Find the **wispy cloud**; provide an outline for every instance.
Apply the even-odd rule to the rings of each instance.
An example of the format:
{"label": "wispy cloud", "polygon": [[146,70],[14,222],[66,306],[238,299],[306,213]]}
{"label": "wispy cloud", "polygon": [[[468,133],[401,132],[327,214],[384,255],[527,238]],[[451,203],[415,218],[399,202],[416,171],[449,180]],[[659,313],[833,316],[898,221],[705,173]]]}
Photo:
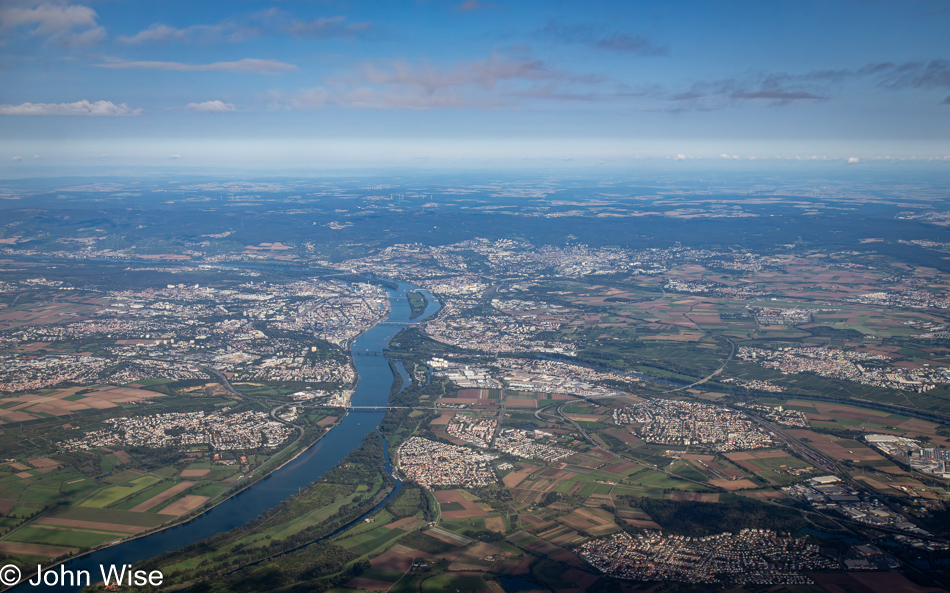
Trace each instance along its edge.
{"label": "wispy cloud", "polygon": [[870,64],[859,70],[859,74],[877,75],[881,86],[893,89],[918,88],[950,88],[950,60],[942,59],[938,59],[927,62],[907,62],[899,64],[889,63]]}
{"label": "wispy cloud", "polygon": [[824,98],[809,92],[799,91],[767,90],[750,92],[746,91],[732,93],[731,97],[735,99],[766,99],[774,101],[783,102],[806,99],[807,100],[816,100]]}
{"label": "wispy cloud", "polygon": [[319,87],[297,93],[288,100],[279,100],[275,106],[294,109],[312,109],[330,106],[341,106],[360,109],[397,109],[422,110],[452,108],[483,108],[500,107],[504,102],[494,98],[481,98],[476,102],[470,97],[455,91],[450,91],[431,94],[418,89],[405,89],[367,87],[351,88],[329,87]]}
{"label": "wispy cloud", "polygon": [[311,20],[300,19],[287,12],[274,8],[248,16],[242,20],[230,20],[215,24],[197,25],[181,28],[172,27],[162,23],[155,23],[133,35],[119,37],[119,42],[131,44],[176,42],[180,43],[195,42],[239,42],[258,37],[266,36],[289,35],[314,39],[352,39],[364,36],[372,32],[373,24],[366,22],[351,23],[343,16],[324,17]]}
{"label": "wispy cloud", "polygon": [[102,101],[90,102],[86,100],[71,103],[25,103],[18,105],[0,105],[0,115],[15,116],[128,116],[141,114],[143,110],[130,108],[124,103],[117,105],[110,101]]}
{"label": "wispy cloud", "polygon": [[523,48],[506,53],[495,51],[487,59],[457,62],[445,65],[435,65],[426,60],[412,62],[404,59],[380,60],[363,63],[353,74],[329,80],[326,85],[306,90],[287,98],[278,97],[272,102],[275,107],[312,108],[333,105],[361,108],[388,109],[424,109],[447,108],[489,109],[526,107],[536,100],[555,102],[590,102],[646,95],[649,91],[637,91],[617,85],[599,75],[567,72],[545,61],[533,58]]}
{"label": "wispy cloud", "polygon": [[458,10],[460,11],[467,12],[485,9],[493,8],[495,6],[491,3],[485,3],[478,0],[465,0],[458,5]]}
{"label": "wispy cloud", "polygon": [[433,66],[429,61],[421,61],[413,64],[405,60],[382,60],[363,64],[363,79],[369,83],[419,87],[431,93],[443,88],[471,86],[477,86],[490,91],[505,81],[553,81],[591,84],[604,81],[601,77],[588,74],[574,74],[562,71],[541,60],[522,55],[510,56],[494,51],[488,58],[456,63],[446,67]]}
{"label": "wispy cloud", "polygon": [[345,38],[355,38],[368,32],[371,28],[371,23],[347,23],[344,16],[329,17],[309,21],[293,19],[279,27],[283,32],[296,36],[320,39]]}
{"label": "wispy cloud", "polygon": [[126,61],[118,60],[93,65],[101,68],[116,69],[143,69],[177,71],[200,72],[220,71],[229,72],[249,72],[269,74],[297,70],[297,66],[289,63],[274,60],[245,58],[241,60],[228,62],[217,62],[205,64],[190,64],[181,62],[165,61]]}
{"label": "wispy cloud", "polygon": [[555,84],[543,84],[539,85],[533,85],[524,89],[509,92],[506,96],[533,99],[538,99],[562,101],[583,101],[587,102],[600,100],[604,98],[603,94],[597,91],[575,92],[571,92],[562,90]]}
{"label": "wispy cloud", "polygon": [[174,28],[161,23],[156,23],[132,36],[121,36],[117,39],[122,43],[131,44],[166,42],[185,42],[200,39],[218,39],[237,32],[237,27],[228,24],[220,25],[199,25],[182,28]]}
{"label": "wispy cloud", "polygon": [[404,60],[387,60],[368,63],[363,66],[363,77],[367,82],[378,84],[409,86],[421,88],[430,93],[442,88],[475,85],[490,90],[504,80],[542,80],[563,79],[569,76],[552,68],[541,60],[534,59],[512,58],[494,52],[489,58],[479,61],[460,62],[446,68],[439,68],[426,61],[412,64]]}
{"label": "wispy cloud", "polygon": [[666,55],[670,52],[666,45],[658,45],[646,37],[608,30],[606,27],[582,24],[567,25],[555,20],[549,20],[539,32],[542,36],[560,43],[585,45],[599,49],[642,55]]}
{"label": "wispy cloud", "polygon": [[[879,87],[893,90],[950,88],[950,60],[936,60],[899,63],[887,62],[868,64],[856,69],[818,70],[800,74],[793,74],[781,72],[750,72],[736,77],[707,81],[699,81],[687,90],[670,95],[669,99],[683,104],[683,110],[716,109],[738,105],[748,101],[764,101],[771,105],[781,106],[803,101],[811,102],[831,99],[837,93],[840,86],[847,81],[870,80]],[[941,103],[950,104],[950,96]]]}
{"label": "wispy cloud", "polygon": [[775,106],[782,106],[801,101],[820,101],[828,99],[832,93],[832,86],[852,76],[852,72],[845,70],[824,70],[798,74],[790,74],[782,72],[749,72],[740,76],[716,80],[695,82],[688,90],[669,95],[669,99],[680,104],[683,109],[703,110],[718,109],[737,105],[747,102],[762,102]]}
{"label": "wispy cloud", "polygon": [[33,37],[44,37],[47,41],[62,45],[86,45],[102,41],[106,36],[105,29],[98,24],[98,14],[91,8],[80,4],[43,3],[35,6],[15,1],[4,1],[0,7],[0,30],[7,35],[14,31],[22,31]]}
{"label": "wispy cloud", "polygon": [[187,109],[198,112],[211,113],[221,113],[235,111],[235,106],[232,104],[223,102],[219,100],[213,100],[197,103],[189,103],[186,107]]}

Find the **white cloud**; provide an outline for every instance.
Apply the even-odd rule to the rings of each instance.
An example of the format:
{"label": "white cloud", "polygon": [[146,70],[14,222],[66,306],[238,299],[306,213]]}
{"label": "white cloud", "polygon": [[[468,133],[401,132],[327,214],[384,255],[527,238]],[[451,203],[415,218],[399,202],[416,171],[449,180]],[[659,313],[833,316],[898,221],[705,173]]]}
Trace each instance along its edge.
{"label": "white cloud", "polygon": [[201,42],[216,42],[220,41],[239,42],[261,35],[262,31],[258,28],[253,26],[241,26],[231,21],[219,24],[211,25],[195,25],[183,28],[176,28],[160,23],[156,23],[132,36],[118,36],[118,41],[125,44],[162,43],[168,42],[185,43],[196,41]]}
{"label": "white cloud", "polygon": [[170,155],[168,158],[172,160],[176,160],[181,158],[179,154],[173,154],[174,155]]}
{"label": "white cloud", "polygon": [[320,18],[310,21],[296,19],[288,12],[275,8],[270,8],[244,18],[232,19],[216,24],[196,25],[180,28],[169,26],[162,23],[155,23],[131,36],[122,36],[117,39],[124,44],[158,43],[173,42],[178,43],[201,42],[218,42],[223,41],[235,43],[263,36],[282,36],[287,34],[321,40],[326,39],[354,39],[372,34],[373,28],[371,22],[348,23],[345,16]]}
{"label": "white cloud", "polygon": [[142,109],[131,109],[124,103],[117,105],[109,101],[102,101],[90,102],[86,100],[82,100],[71,103],[25,103],[18,105],[0,105],[0,115],[21,116],[119,116],[138,115],[142,113]]}
{"label": "white cloud", "polygon": [[219,100],[213,100],[196,103],[190,103],[185,107],[188,109],[199,112],[214,113],[220,113],[232,111],[235,111],[235,106],[232,104],[223,102]]}
{"label": "white cloud", "polygon": [[93,27],[97,26],[95,11],[89,7],[78,5],[55,6],[48,3],[32,8],[8,6],[0,10],[0,25],[6,28],[13,28],[23,26],[36,26],[35,31],[42,33],[51,34],[69,30],[78,27]]}
{"label": "white cloud", "polygon": [[364,109],[407,109],[468,108],[496,106],[501,105],[496,100],[490,104],[491,99],[480,99],[477,105],[465,97],[453,91],[445,91],[437,93],[427,93],[420,89],[400,89],[365,87],[346,89],[319,87],[299,92],[283,105],[298,109],[310,109],[333,105]]}
{"label": "white cloud", "polygon": [[22,157],[20,156],[15,156],[10,159],[14,162],[18,162],[22,161]]}
{"label": "white cloud", "polygon": [[217,71],[248,72],[268,73],[298,70],[296,65],[274,60],[245,58],[237,61],[227,62],[218,62],[207,64],[189,64],[180,62],[162,61],[118,61],[96,64],[99,67],[111,69],[143,69],[198,72]]}
{"label": "white cloud", "polygon": [[690,158],[692,158],[685,154],[678,154],[675,156],[675,160],[680,161]]}
{"label": "white cloud", "polygon": [[17,6],[5,1],[6,5],[0,8],[0,29],[7,31],[26,28],[31,35],[45,36],[48,40],[66,45],[83,45],[100,41],[105,38],[105,29],[97,24],[97,14],[92,8],[81,5],[60,4],[45,2],[34,7]]}
{"label": "white cloud", "polygon": [[182,41],[188,38],[188,31],[192,28],[184,29],[177,29],[160,23],[156,23],[151,25],[148,29],[143,30],[133,36],[122,36],[118,38],[119,42],[133,44],[147,42],[156,42],[170,40]]}
{"label": "white cloud", "polygon": [[542,61],[517,52],[511,56],[495,52],[483,60],[457,62],[443,66],[435,65],[425,60],[413,63],[403,59],[379,60],[365,63],[352,75],[331,80],[327,85],[305,90],[286,99],[275,98],[275,107],[314,108],[331,105],[371,109],[497,108],[519,104],[521,99],[593,100],[601,97],[589,86],[602,84],[603,80],[595,76],[573,74],[559,70]]}
{"label": "white cloud", "polygon": [[475,85],[490,91],[502,81],[509,80],[568,80],[575,78],[550,68],[540,60],[530,59],[515,59],[495,53],[483,61],[457,63],[448,68],[437,68],[426,62],[414,65],[402,60],[381,61],[364,65],[364,81],[374,84],[387,84],[422,88],[429,93],[445,88]]}
{"label": "white cloud", "polygon": [[294,20],[280,27],[284,32],[297,36],[321,39],[338,38],[351,38],[367,32],[372,26],[368,23],[346,23],[344,15],[327,18],[321,18],[311,21],[304,21]]}
{"label": "white cloud", "polygon": [[132,36],[122,36],[117,39],[121,42],[128,44],[135,44],[153,42],[164,42],[168,41],[185,42],[195,39],[208,40],[214,40],[228,33],[232,35],[236,33],[234,25],[196,25],[180,29],[168,26],[161,23],[156,23]]}
{"label": "white cloud", "polygon": [[739,160],[740,159],[739,155],[731,155],[731,156],[725,153],[720,154],[720,158],[727,159]]}
{"label": "white cloud", "polygon": [[850,164],[855,164],[860,162],[860,158],[856,157],[849,157],[847,161]]}

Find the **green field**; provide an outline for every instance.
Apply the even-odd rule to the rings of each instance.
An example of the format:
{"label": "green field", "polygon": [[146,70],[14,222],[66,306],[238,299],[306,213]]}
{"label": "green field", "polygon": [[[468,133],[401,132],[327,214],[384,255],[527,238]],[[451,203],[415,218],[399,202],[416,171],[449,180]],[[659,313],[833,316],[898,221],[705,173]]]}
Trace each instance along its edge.
{"label": "green field", "polygon": [[55,513],[51,517],[106,523],[113,523],[143,527],[154,527],[168,520],[168,517],[153,514],[101,508],[85,507],[71,507]]}
{"label": "green field", "polygon": [[421,589],[423,593],[455,593],[459,591],[475,591],[481,589],[490,589],[481,577],[462,575],[457,575],[445,574],[431,577],[422,582]]}
{"label": "green field", "polygon": [[206,484],[206,485],[197,487],[189,493],[191,494],[201,496],[215,497],[216,496],[228,488],[228,486],[224,484]]}
{"label": "green field", "polygon": [[651,472],[638,474],[630,479],[631,482],[645,486],[655,488],[670,488],[682,490],[701,490],[705,489],[704,487],[693,483],[675,479],[668,476],[662,472],[650,471]]}
{"label": "green field", "polygon": [[174,486],[176,482],[169,480],[165,480],[145,489],[129,499],[117,504],[114,508],[121,510],[129,510],[142,503]]}
{"label": "green field", "polygon": [[45,544],[81,548],[92,547],[113,540],[120,539],[128,535],[127,533],[99,533],[81,530],[47,529],[36,526],[28,526],[17,531],[11,540],[26,543]]}
{"label": "green field", "polygon": [[335,540],[336,544],[344,548],[360,555],[367,554],[398,539],[407,532],[398,528],[389,528],[384,526],[380,526],[363,533]]}
{"label": "green field", "polygon": [[98,492],[79,505],[84,507],[101,508],[106,507],[159,482],[159,478],[152,476],[143,476],[129,482],[127,486],[123,485],[113,486]]}
{"label": "green field", "polygon": [[32,484],[20,499],[20,503],[28,503],[43,506],[50,505],[54,505],[63,498],[59,490],[59,481],[50,480]]}
{"label": "green field", "polygon": [[372,567],[360,574],[360,578],[368,579],[386,582],[390,582],[394,583],[402,577],[404,573],[394,570],[392,570]]}
{"label": "green field", "polygon": [[781,457],[749,460],[745,462],[761,469],[754,474],[774,485],[782,486],[783,485],[800,481],[807,475],[805,474],[796,477],[787,473],[781,473],[781,469],[803,469],[811,466],[807,463],[797,458],[788,456],[790,457]]}

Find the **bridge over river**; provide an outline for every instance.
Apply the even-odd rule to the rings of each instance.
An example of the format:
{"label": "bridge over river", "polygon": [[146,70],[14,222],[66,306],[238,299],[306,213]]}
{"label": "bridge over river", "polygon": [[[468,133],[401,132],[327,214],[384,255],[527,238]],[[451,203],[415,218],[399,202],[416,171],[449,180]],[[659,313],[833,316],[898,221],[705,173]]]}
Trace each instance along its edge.
{"label": "bridge over river", "polygon": [[[440,307],[437,300],[426,292],[428,305],[422,315],[410,320],[411,309],[406,293],[419,288],[400,281],[395,289],[387,287],[391,308],[388,318],[372,327],[354,341],[351,349],[359,380],[353,395],[351,410],[371,413],[349,415],[309,448],[265,479],[256,482],[190,521],[67,560],[62,567],[70,571],[85,570],[94,575],[99,574],[99,566],[131,564],[181,547],[234,528],[254,519],[323,475],[361,444],[365,435],[377,428],[387,408],[394,377],[389,361],[383,354],[392,338],[404,327],[423,320],[437,312]],[[55,591],[59,593],[77,593],[81,586],[32,586],[22,582],[15,589],[16,593]],[[396,494],[402,483],[397,482],[396,487],[380,505]],[[244,485],[239,480],[234,487],[238,491]]]}

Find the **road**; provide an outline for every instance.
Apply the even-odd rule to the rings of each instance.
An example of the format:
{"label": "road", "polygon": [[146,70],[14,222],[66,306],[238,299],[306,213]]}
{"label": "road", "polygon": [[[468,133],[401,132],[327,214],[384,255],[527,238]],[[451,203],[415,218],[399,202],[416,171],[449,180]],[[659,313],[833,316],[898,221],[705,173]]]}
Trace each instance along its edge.
{"label": "road", "polygon": [[[297,435],[295,439],[282,448],[281,452],[276,454],[275,457],[293,447],[301,440],[304,435],[304,427],[295,423],[285,420],[277,415],[278,411],[292,404],[283,404],[275,407],[270,410],[270,416],[273,420],[284,424],[293,428],[297,431]],[[208,367],[203,367],[204,371],[214,375],[218,380],[229,392],[238,397],[247,398],[247,396],[236,390],[231,385],[225,375],[216,369]],[[267,464],[262,464],[245,476],[245,479],[251,478]]]}
{"label": "road", "polygon": [[811,448],[806,445],[800,440],[787,434],[785,431],[775,424],[753,414],[750,414],[748,410],[741,410],[751,419],[759,424],[779,440],[783,442],[787,448],[815,465],[825,471],[835,474],[841,473],[841,470],[837,463]]}
{"label": "road", "polygon": [[235,390],[231,385],[225,375],[216,369],[209,367],[202,367],[202,370],[208,373],[213,374],[224,387],[231,393],[239,397],[246,397],[245,395]]}
{"label": "road", "polygon": [[728,341],[731,346],[731,350],[729,354],[720,366],[720,367],[707,376],[691,384],[684,386],[661,392],[663,394],[676,392],[689,389],[698,385],[705,383],[722,372],[726,366],[734,357],[736,349],[735,343],[730,339],[723,336],[718,336]]}
{"label": "road", "polygon": [[[625,456],[602,446],[591,437],[584,428],[579,425],[574,421],[566,417],[563,413],[563,409],[568,403],[554,404],[538,410],[535,413],[535,417],[540,420],[547,422],[553,422],[543,417],[553,418],[554,423],[568,423],[574,427],[584,438],[596,448],[615,455],[619,458],[664,474],[670,477],[699,485],[722,492],[728,492],[724,489],[676,474],[634,458]],[[555,414],[546,413],[546,410],[556,406]]]}

